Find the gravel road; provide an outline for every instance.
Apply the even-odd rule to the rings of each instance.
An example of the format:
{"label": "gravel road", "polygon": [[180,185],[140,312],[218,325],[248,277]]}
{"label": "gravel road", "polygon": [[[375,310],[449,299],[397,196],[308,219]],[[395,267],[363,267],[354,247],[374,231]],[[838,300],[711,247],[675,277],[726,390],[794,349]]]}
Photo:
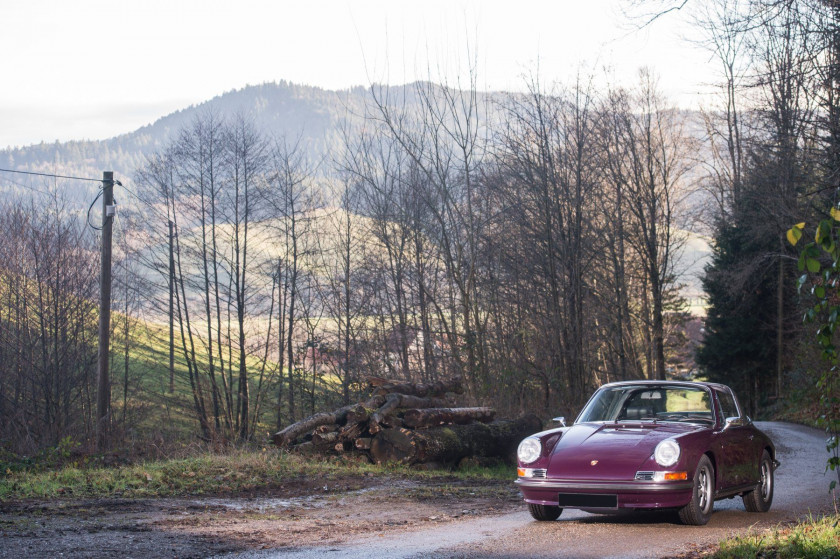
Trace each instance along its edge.
{"label": "gravel road", "polygon": [[814,429],[785,423],[759,422],[758,426],[770,435],[776,444],[781,465],[776,472],[776,485],[773,506],[768,513],[747,513],[739,497],[716,502],[714,515],[706,527],[681,526],[673,514],[657,513],[637,513],[618,516],[596,515],[566,509],[557,522],[534,522],[523,506],[521,512],[461,520],[419,530],[369,535],[337,545],[242,553],[232,555],[241,558],[349,559],[354,558],[469,558],[488,557],[497,558],[576,557],[656,558],[676,556],[711,545],[731,535],[752,530],[764,530],[784,522],[798,519],[809,514],[834,510],[828,488],[830,479],[825,473],[826,452],[823,433]]}

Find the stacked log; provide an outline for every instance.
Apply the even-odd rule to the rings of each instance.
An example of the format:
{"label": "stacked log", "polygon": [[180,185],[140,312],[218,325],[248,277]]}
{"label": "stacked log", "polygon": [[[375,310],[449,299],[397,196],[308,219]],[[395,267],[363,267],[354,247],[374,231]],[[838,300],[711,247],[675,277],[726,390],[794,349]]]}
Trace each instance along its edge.
{"label": "stacked log", "polygon": [[457,424],[461,425],[475,422],[488,423],[494,420],[495,410],[485,407],[476,407],[474,408],[442,408],[410,409],[404,412],[403,419],[404,425],[415,430],[449,424]]}
{"label": "stacked log", "polygon": [[435,462],[450,463],[472,456],[509,458],[521,439],[541,429],[541,421],[532,415],[513,420],[495,420],[495,410],[487,407],[452,407],[452,395],[463,393],[460,380],[456,379],[428,384],[408,383],[371,376],[368,381],[373,393],[368,400],[329,412],[321,412],[289,426],[273,436],[273,442],[279,447],[342,453],[349,452],[362,453],[375,463],[393,462],[407,464]]}

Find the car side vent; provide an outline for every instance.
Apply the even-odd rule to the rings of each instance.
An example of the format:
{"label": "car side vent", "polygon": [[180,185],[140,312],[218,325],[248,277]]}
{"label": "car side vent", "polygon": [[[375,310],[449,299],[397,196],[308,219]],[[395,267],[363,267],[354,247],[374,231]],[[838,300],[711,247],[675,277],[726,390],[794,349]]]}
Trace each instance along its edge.
{"label": "car side vent", "polygon": [[654,472],[650,471],[638,471],[635,476],[635,480],[640,481],[652,481],[654,477]]}
{"label": "car side vent", "polygon": [[547,473],[547,469],[534,469],[533,472],[533,478],[539,478],[543,479],[546,478]]}

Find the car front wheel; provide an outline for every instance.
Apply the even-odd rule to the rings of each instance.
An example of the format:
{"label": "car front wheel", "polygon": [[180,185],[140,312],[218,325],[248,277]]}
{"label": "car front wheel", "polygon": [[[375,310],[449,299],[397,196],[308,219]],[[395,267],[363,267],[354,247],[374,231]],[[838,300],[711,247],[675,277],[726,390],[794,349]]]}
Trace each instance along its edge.
{"label": "car front wheel", "polygon": [[692,496],[690,502],[679,511],[679,517],[684,524],[691,525],[705,525],[709,520],[713,511],[714,499],[714,468],[707,455],[703,455],[699,461],[694,476]]}
{"label": "car front wheel", "polygon": [[558,506],[544,505],[528,503],[529,512],[535,520],[542,521],[552,521],[557,519],[561,514],[563,509]]}
{"label": "car front wheel", "polygon": [[763,451],[760,466],[760,481],[758,486],[753,490],[743,496],[743,500],[746,510],[750,512],[767,512],[772,504],[774,487],[774,478],[773,463],[767,451]]}

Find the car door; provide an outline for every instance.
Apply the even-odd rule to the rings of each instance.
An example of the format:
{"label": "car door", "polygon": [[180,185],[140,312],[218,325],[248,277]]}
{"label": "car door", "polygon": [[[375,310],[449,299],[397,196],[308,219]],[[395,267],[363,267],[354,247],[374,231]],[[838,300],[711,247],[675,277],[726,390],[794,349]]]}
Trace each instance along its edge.
{"label": "car door", "polygon": [[755,432],[748,417],[743,414],[734,395],[727,387],[715,387],[715,393],[723,419],[722,427],[718,434],[720,442],[720,455],[717,460],[719,469],[717,477],[719,491],[733,487],[749,484],[754,482],[751,470],[753,441]]}

